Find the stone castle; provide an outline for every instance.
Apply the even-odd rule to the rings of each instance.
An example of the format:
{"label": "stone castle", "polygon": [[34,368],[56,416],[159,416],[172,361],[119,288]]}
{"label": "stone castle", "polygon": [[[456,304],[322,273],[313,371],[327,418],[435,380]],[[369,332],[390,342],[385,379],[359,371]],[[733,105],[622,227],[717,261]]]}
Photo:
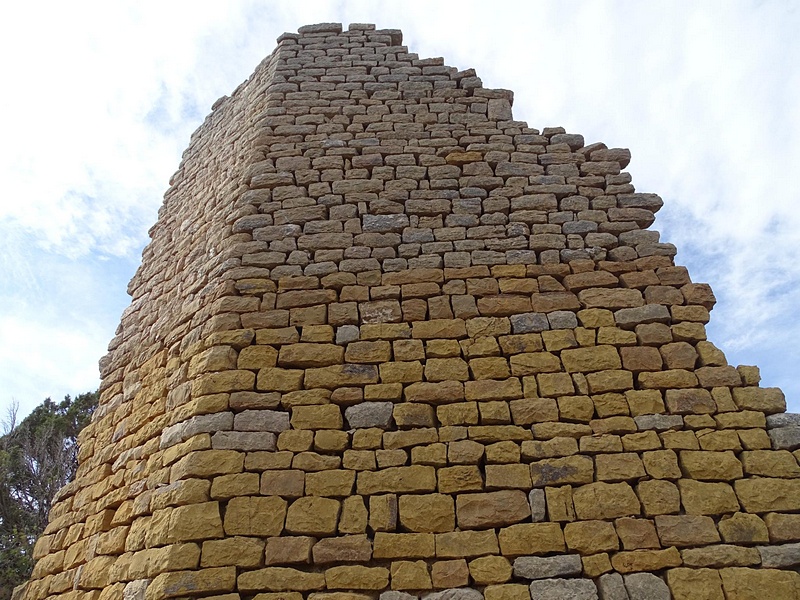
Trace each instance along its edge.
{"label": "stone castle", "polygon": [[36,545],[33,578],[14,593],[19,600],[154,600],[201,597],[216,600],[690,600],[800,599],[800,424],[778,389],[760,387],[757,367],[731,366],[704,333],[715,296],[673,261],[676,249],[649,228],[663,202],[656,194],[636,192],[626,169],[631,154],[556,128],[534,129],[512,117],[512,91],[484,88],[478,76],[408,52],[399,30],[378,30],[372,25],[319,24],[279,37],[276,49],[231,96],[219,100],[183,155],[129,291],[132,299],[102,365],[101,405],[81,437],[79,476],[56,496],[49,526]]}

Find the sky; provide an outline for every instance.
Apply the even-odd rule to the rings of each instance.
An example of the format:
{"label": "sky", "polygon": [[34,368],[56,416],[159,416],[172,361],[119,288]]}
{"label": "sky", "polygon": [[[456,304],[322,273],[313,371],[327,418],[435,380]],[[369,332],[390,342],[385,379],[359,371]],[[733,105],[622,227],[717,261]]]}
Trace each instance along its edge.
{"label": "sky", "polygon": [[317,22],[371,23],[404,31],[404,44],[423,58],[442,56],[450,67],[475,68],[486,87],[514,89],[514,117],[536,128],[558,126],[610,147],[630,148],[633,158],[628,169],[638,192],[656,192],[666,201],[653,227],[678,248],[676,263],[687,266],[694,281],[711,283],[718,301],[708,328],[709,339],[725,352],[730,364],[759,365],[764,387],[782,387],[790,410],[800,411],[799,359],[800,243],[800,167],[800,4],[792,1],[498,1],[490,2],[409,0],[403,2],[347,1],[130,1],[17,3],[6,9],[0,27],[0,324],[0,418],[16,402],[22,417],[48,396],[55,400],[95,389],[99,385],[98,365],[129,301],[125,287],[137,268],[171,174],[177,169],[182,152],[217,98],[231,93],[274,48],[278,35]]}

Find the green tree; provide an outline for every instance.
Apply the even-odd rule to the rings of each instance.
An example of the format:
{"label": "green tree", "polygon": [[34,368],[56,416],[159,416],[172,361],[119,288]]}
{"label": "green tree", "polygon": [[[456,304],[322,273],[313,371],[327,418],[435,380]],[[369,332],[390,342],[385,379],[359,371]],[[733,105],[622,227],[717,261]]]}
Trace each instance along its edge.
{"label": "green tree", "polygon": [[0,437],[0,600],[7,598],[14,586],[24,582],[30,575],[33,565],[32,553],[35,542],[46,526],[52,499],[59,489],[74,478],[77,467],[77,435],[89,421],[98,401],[98,392],[89,392],[73,398],[67,395],[60,404],[48,398],[17,425],[15,408],[10,411],[5,424],[5,434]]}

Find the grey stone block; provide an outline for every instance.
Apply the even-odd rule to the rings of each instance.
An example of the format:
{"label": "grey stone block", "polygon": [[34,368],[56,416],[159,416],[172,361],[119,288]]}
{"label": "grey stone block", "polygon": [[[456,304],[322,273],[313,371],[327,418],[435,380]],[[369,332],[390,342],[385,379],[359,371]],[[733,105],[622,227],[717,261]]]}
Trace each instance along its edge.
{"label": "grey stone block", "polygon": [[529,587],[531,600],[598,600],[597,587],[591,579],[546,579],[532,582]]}
{"label": "grey stone block", "polygon": [[787,426],[768,430],[768,434],[771,440],[773,449],[780,450],[794,450],[800,447],[800,426]]}
{"label": "grey stone block", "polygon": [[224,412],[197,416],[167,428],[162,432],[160,443],[162,449],[172,446],[200,433],[212,433],[218,431],[223,431],[232,429],[234,422],[234,415],[230,412]]}
{"label": "grey stone block", "polygon": [[677,253],[676,245],[668,243],[660,243],[658,244],[644,244],[636,246],[636,251],[640,257],[655,256],[675,256]]}
{"label": "grey stone block", "polygon": [[562,232],[565,234],[583,234],[597,231],[598,224],[596,222],[584,220],[577,221],[571,221],[567,222],[562,225]]}
{"label": "grey stone block", "polygon": [[668,310],[665,305],[655,304],[649,304],[641,307],[620,309],[614,312],[615,321],[619,327],[624,328],[631,329],[639,324],[643,324],[659,322],[668,324],[671,318]]}
{"label": "grey stone block", "polygon": [[123,600],[144,600],[145,598],[146,590],[151,580],[145,579],[141,579],[139,580],[131,581],[126,584],[123,593]]}
{"label": "grey stone block", "polygon": [[403,592],[393,590],[384,592],[379,596],[379,600],[417,600],[418,596]]}
{"label": "grey stone block", "polygon": [[349,427],[354,429],[361,428],[386,428],[391,424],[393,409],[393,404],[390,402],[364,402],[348,407],[345,411],[345,417],[348,421]]}
{"label": "grey stone block", "polygon": [[657,194],[651,193],[633,193],[631,194],[619,194],[617,198],[617,203],[620,208],[640,208],[656,212],[663,207],[663,200]]}
{"label": "grey stone block", "polygon": [[277,438],[274,433],[266,432],[221,431],[214,434],[211,440],[213,449],[225,449],[245,451],[275,451]]}
{"label": "grey stone block", "polygon": [[768,429],[795,426],[800,426],[800,413],[777,413],[777,414],[766,415],[766,424]]}
{"label": "grey stone block", "polygon": [[639,431],[648,430],[664,431],[672,429],[681,429],[683,426],[683,417],[679,415],[670,415],[654,414],[652,415],[640,415],[633,418]]}
{"label": "grey stone block", "polygon": [[532,522],[540,522],[546,520],[546,506],[545,491],[542,489],[534,489],[529,492],[528,498],[531,509],[531,516]]}
{"label": "grey stone block", "polygon": [[360,335],[360,330],[358,326],[354,325],[344,325],[337,328],[336,333],[336,343],[340,345],[359,340]]}
{"label": "grey stone block", "polygon": [[402,214],[392,214],[388,215],[363,215],[362,219],[364,232],[401,232],[404,228],[409,226],[409,220],[408,215]]}
{"label": "grey stone block", "polygon": [[268,432],[278,433],[290,429],[290,418],[289,413],[281,411],[265,410],[246,410],[235,415],[234,425],[234,429],[238,431],[245,431]]}
{"label": "grey stone block", "polygon": [[630,600],[629,596],[624,584],[622,576],[618,573],[608,573],[601,576],[598,581],[598,587],[599,595],[601,600]]}
{"label": "grey stone block", "polygon": [[573,329],[578,327],[577,317],[575,313],[571,311],[555,311],[548,314],[547,316],[551,329]]}
{"label": "grey stone block", "polygon": [[628,231],[620,233],[619,238],[620,243],[629,246],[636,246],[642,244],[655,244],[659,242],[660,233],[656,231],[644,230],[635,229],[637,230]]}
{"label": "grey stone block", "polygon": [[478,590],[471,588],[454,588],[434,593],[423,596],[423,600],[483,600],[483,594]]}
{"label": "grey stone block", "polygon": [[515,576],[527,579],[541,579],[581,574],[582,570],[582,563],[579,555],[560,555],[547,557],[524,556],[516,559],[513,564],[513,571]]}
{"label": "grey stone block", "polygon": [[542,313],[521,313],[523,314],[513,315],[510,318],[513,333],[517,334],[539,332],[550,329],[550,325],[546,314]]}
{"label": "grey stone block", "polygon": [[624,581],[630,600],[671,600],[671,594],[667,585],[662,579],[655,575],[648,573],[636,573],[624,576]]}
{"label": "grey stone block", "polygon": [[788,568],[800,564],[800,543],[792,543],[776,546],[761,546],[757,547],[760,554],[763,568]]}
{"label": "grey stone block", "polygon": [[536,264],[536,253],[532,250],[525,250],[516,249],[506,251],[506,258],[507,264]]}

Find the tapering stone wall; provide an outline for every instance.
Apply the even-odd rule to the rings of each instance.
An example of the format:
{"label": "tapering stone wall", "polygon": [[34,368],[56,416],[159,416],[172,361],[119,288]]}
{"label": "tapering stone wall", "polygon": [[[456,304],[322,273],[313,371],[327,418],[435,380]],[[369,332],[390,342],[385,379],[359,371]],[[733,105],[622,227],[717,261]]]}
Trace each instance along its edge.
{"label": "tapering stone wall", "polygon": [[672,261],[676,250],[649,227],[663,201],[654,194],[636,192],[625,169],[631,154],[552,127],[539,131],[512,119],[512,92],[484,89],[476,74],[408,53],[399,31],[323,23],[281,36],[276,50],[230,98],[221,99],[194,137],[172,182],[139,270],[129,288],[133,300],[102,363],[101,407],[81,437],[79,477],[58,493],[48,528],[37,544],[34,577],[15,594],[28,600],[126,600],[201,597],[267,600],[483,600],[800,599],[800,454],[800,428],[778,389],[760,387],[757,367],[732,367],[704,333],[715,296]]}

